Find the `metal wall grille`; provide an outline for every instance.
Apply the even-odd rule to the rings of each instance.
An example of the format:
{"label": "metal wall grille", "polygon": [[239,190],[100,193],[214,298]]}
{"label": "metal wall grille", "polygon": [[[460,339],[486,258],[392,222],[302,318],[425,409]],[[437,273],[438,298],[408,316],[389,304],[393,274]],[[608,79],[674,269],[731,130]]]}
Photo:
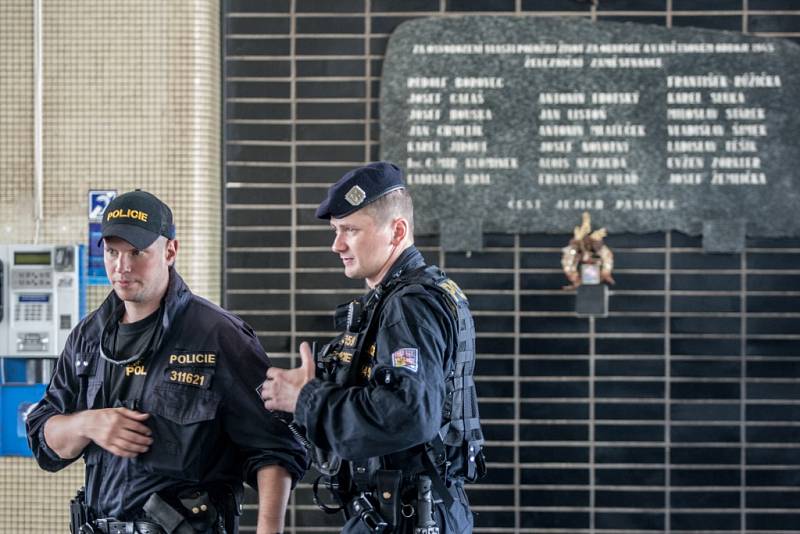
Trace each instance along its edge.
{"label": "metal wall grille", "polygon": [[[468,491],[478,515],[476,532],[606,533],[679,532],[792,532],[800,522],[800,312],[800,240],[750,240],[744,254],[704,255],[698,238],[671,233],[611,236],[608,242],[616,253],[617,274],[608,319],[576,319],[572,295],[561,291],[559,255],[568,235],[487,235],[483,253],[443,254],[435,237],[417,240],[427,259],[444,267],[470,295],[479,333],[478,389],[488,442],[489,477]],[[266,349],[280,366],[297,365],[295,350],[301,340],[330,338],[332,306],[364,291],[360,283],[346,280],[330,247],[330,231],[312,217],[329,184],[350,168],[378,157],[380,71],[387,38],[399,23],[417,17],[493,14],[542,17],[560,16],[710,28],[794,39],[800,38],[800,6],[794,0],[599,0],[599,5],[569,0],[344,0],[336,2],[305,0],[229,0],[224,2],[225,182],[225,304],[255,326]],[[307,479],[293,496],[288,532],[333,532],[336,523],[313,506]],[[244,528],[252,528],[254,507],[249,506]]]}

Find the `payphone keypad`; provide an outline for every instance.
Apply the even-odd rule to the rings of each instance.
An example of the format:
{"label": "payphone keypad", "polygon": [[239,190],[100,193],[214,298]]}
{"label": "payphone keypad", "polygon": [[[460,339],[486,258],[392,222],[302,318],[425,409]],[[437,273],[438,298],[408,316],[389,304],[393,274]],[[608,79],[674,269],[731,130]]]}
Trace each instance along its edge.
{"label": "payphone keypad", "polygon": [[50,322],[53,318],[53,304],[49,294],[45,293],[40,294],[34,293],[25,293],[17,295],[14,305],[14,322]]}

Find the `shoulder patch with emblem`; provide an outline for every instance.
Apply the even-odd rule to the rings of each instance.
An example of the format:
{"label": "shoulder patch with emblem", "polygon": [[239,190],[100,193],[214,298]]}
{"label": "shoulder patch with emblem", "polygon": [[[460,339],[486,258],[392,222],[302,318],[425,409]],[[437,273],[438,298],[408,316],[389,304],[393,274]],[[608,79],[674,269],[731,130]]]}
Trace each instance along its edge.
{"label": "shoulder patch with emblem", "polygon": [[438,283],[439,286],[450,294],[453,299],[458,302],[467,300],[467,297],[461,289],[455,282],[448,278]]}
{"label": "shoulder patch with emblem", "polygon": [[402,348],[392,353],[391,358],[393,367],[398,368],[405,368],[416,373],[418,369],[418,348]]}

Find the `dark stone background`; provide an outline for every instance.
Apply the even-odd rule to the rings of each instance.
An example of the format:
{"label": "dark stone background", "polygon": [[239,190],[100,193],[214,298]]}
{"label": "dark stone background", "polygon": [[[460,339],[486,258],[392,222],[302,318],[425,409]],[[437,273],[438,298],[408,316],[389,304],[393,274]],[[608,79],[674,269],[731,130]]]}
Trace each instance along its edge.
{"label": "dark stone background", "polygon": [[[706,220],[728,225],[746,219],[747,236],[787,236],[800,234],[800,224],[794,215],[794,207],[800,205],[800,182],[793,171],[800,166],[800,151],[792,133],[800,130],[800,121],[789,110],[800,100],[800,48],[792,41],[745,36],[739,33],[683,28],[668,29],[648,24],[591,21],[583,19],[469,16],[416,20],[400,26],[390,40],[382,78],[381,109],[381,157],[405,165],[407,161],[453,157],[460,159],[455,185],[413,185],[418,233],[452,234],[454,250],[473,250],[480,241],[480,230],[516,232],[567,232],[580,221],[581,209],[558,209],[555,203],[561,199],[602,199],[605,209],[589,209],[597,225],[607,227],[610,233],[677,230],[699,236]],[[770,45],[775,51],[739,53],[604,53],[414,54],[414,45],[471,44],[646,44],[675,42]],[[760,157],[761,167],[752,171],[766,174],[767,185],[711,185],[711,156]],[[720,120],[667,120],[667,93],[699,92],[704,103],[668,107],[688,109],[717,109]],[[439,124],[482,124],[485,137],[409,136],[410,125],[428,125],[432,133]],[[599,175],[599,186],[544,186],[537,184],[538,173],[578,173]],[[710,74],[727,77],[730,85],[724,88],[667,88],[667,75],[697,76]],[[624,171],[581,170],[574,164],[577,156],[622,156],[628,163]],[[663,68],[589,68],[592,58],[660,58]],[[717,124],[726,128],[724,137],[674,137],[667,134],[667,125]],[[511,170],[465,170],[464,157],[517,157],[520,168]],[[642,124],[645,137],[592,137],[589,125]],[[591,92],[640,92],[638,105],[589,105]],[[781,76],[779,88],[735,88],[733,77],[749,73]],[[628,140],[629,153],[580,153],[579,141],[611,141]],[[717,151],[709,153],[667,152],[667,140],[717,141]],[[583,58],[584,68],[524,68],[524,61],[528,58]],[[672,199],[675,210],[614,209],[616,200]],[[503,78],[504,89],[457,89],[454,82],[458,76]],[[539,93],[584,93],[587,104],[551,105],[538,103]],[[538,127],[562,124],[584,126],[583,137],[539,136]],[[683,155],[706,159],[704,170],[668,170],[667,158]],[[491,109],[493,120],[447,120],[449,109]],[[765,109],[765,120],[725,120],[725,108],[757,108]],[[446,89],[409,89],[407,79],[413,77],[448,77]],[[447,151],[450,141],[487,141],[487,153],[460,153]],[[606,109],[607,120],[567,120],[566,109]],[[767,137],[736,137],[731,134],[733,124],[764,124]],[[756,153],[733,153],[724,151],[724,140],[754,140],[759,147]],[[669,185],[669,172],[691,172],[703,175],[702,185]],[[712,92],[742,92],[747,102],[731,105],[713,104],[708,95]],[[573,140],[572,154],[539,152],[540,141]],[[606,173],[637,173],[638,185],[605,185]],[[448,95],[479,92],[486,102],[480,105],[449,104]],[[570,169],[549,170],[538,167],[539,157],[560,157],[570,160]],[[407,151],[408,142],[440,140],[441,153]],[[408,104],[410,94],[440,93],[442,101],[439,105]],[[492,185],[464,185],[463,175],[482,171],[491,174]],[[440,121],[409,120],[409,110],[441,110]],[[509,199],[539,199],[542,209],[509,209]],[[561,109],[561,120],[540,120],[541,109]],[[409,173],[445,173],[434,164],[427,168],[405,170]]]}

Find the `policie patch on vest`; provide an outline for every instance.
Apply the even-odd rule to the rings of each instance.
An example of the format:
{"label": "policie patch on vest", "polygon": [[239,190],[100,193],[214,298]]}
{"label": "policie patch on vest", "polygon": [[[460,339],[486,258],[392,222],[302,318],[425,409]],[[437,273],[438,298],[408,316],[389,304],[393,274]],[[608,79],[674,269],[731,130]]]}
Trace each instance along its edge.
{"label": "policie patch on vest", "polygon": [[418,349],[414,348],[402,348],[392,353],[392,363],[394,368],[405,368],[416,373],[418,369]]}
{"label": "policie patch on vest", "polygon": [[212,367],[216,366],[217,358],[216,352],[191,352],[193,351],[179,352],[176,351],[170,354],[168,358],[168,364],[170,367],[183,366],[193,366]]}

